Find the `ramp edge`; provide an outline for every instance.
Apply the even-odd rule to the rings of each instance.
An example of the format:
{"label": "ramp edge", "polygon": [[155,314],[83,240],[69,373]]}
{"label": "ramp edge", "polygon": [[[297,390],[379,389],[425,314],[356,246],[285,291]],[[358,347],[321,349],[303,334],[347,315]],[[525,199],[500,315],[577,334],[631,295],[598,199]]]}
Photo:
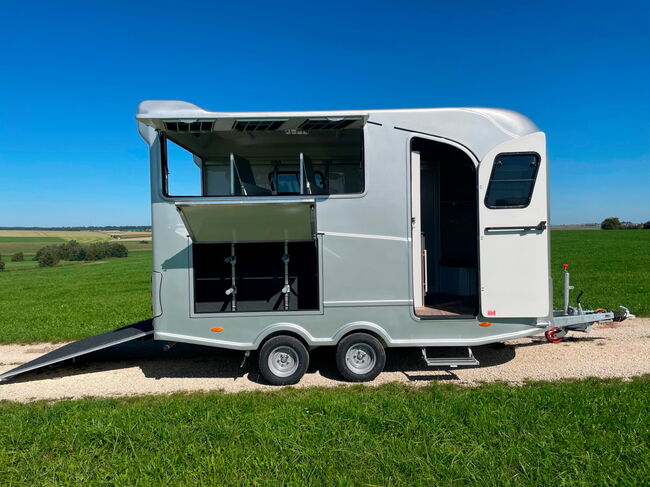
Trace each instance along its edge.
{"label": "ramp edge", "polygon": [[[153,319],[148,319],[128,325],[124,327],[67,344],[59,348],[8,371],[0,374],[0,379],[6,380],[23,373],[27,372],[85,355],[123,343],[139,339],[153,334]],[[82,345],[86,343],[86,348]],[[47,359],[48,355],[52,358]],[[66,353],[65,350],[71,350]]]}

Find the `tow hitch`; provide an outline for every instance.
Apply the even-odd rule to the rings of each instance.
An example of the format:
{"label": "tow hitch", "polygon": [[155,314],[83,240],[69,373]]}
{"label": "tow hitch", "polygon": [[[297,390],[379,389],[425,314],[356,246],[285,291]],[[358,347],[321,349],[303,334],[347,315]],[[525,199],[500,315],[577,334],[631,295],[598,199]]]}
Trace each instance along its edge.
{"label": "tow hitch", "polygon": [[584,310],[581,305],[580,301],[584,292],[581,290],[576,299],[576,307],[570,306],[570,291],[574,289],[574,286],[570,285],[570,277],[567,264],[563,264],[564,276],[563,310],[554,310],[552,323],[545,332],[545,336],[548,341],[552,343],[558,343],[563,341],[569,331],[574,331],[589,332],[594,323],[601,322],[621,322],[628,318],[634,317],[625,306],[620,306],[621,311],[614,311],[601,308],[590,310]]}

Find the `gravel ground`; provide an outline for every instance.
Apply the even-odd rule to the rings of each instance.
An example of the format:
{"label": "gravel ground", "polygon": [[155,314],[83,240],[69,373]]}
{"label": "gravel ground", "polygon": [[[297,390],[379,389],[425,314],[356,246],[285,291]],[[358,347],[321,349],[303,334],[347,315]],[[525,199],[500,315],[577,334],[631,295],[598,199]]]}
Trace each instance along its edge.
{"label": "gravel ground", "polygon": [[[96,396],[108,397],[193,391],[220,390],[230,392],[274,389],[264,383],[250,362],[240,369],[243,353],[179,344],[164,353],[160,342],[138,341],[95,353],[60,366],[26,373],[0,385],[0,400],[24,402],[36,400],[57,400]],[[480,367],[445,370],[425,367],[418,349],[389,349],[385,371],[372,384],[376,385],[391,382],[404,382],[420,385],[436,382],[476,385],[484,382],[503,381],[517,386],[529,380],[557,380],[565,378],[608,377],[626,378],[650,373],[650,318],[638,318],[621,323],[596,325],[590,334],[572,333],[561,344],[550,344],[541,336],[474,348],[475,356],[482,362]],[[313,350],[309,370],[297,387],[345,385],[334,366],[332,347]],[[62,344],[41,343],[28,345],[0,345],[0,373],[57,348]]]}

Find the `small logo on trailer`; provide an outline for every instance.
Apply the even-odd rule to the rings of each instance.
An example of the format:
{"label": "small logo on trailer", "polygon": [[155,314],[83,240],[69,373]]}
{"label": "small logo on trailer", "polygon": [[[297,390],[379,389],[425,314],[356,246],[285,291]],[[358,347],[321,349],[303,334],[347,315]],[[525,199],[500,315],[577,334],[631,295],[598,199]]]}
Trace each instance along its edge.
{"label": "small logo on trailer", "polygon": [[487,312],[487,316],[496,316],[496,310],[488,310]]}

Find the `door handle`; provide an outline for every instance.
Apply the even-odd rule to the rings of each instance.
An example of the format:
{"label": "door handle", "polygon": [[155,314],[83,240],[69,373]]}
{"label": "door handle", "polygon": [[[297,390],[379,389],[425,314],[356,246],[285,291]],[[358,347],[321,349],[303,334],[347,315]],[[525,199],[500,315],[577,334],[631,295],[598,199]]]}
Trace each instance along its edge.
{"label": "door handle", "polygon": [[522,231],[526,232],[531,231],[542,231],[546,230],[547,226],[547,221],[540,221],[537,225],[531,226],[514,226],[492,227],[486,227],[485,230],[486,232],[497,231]]}

